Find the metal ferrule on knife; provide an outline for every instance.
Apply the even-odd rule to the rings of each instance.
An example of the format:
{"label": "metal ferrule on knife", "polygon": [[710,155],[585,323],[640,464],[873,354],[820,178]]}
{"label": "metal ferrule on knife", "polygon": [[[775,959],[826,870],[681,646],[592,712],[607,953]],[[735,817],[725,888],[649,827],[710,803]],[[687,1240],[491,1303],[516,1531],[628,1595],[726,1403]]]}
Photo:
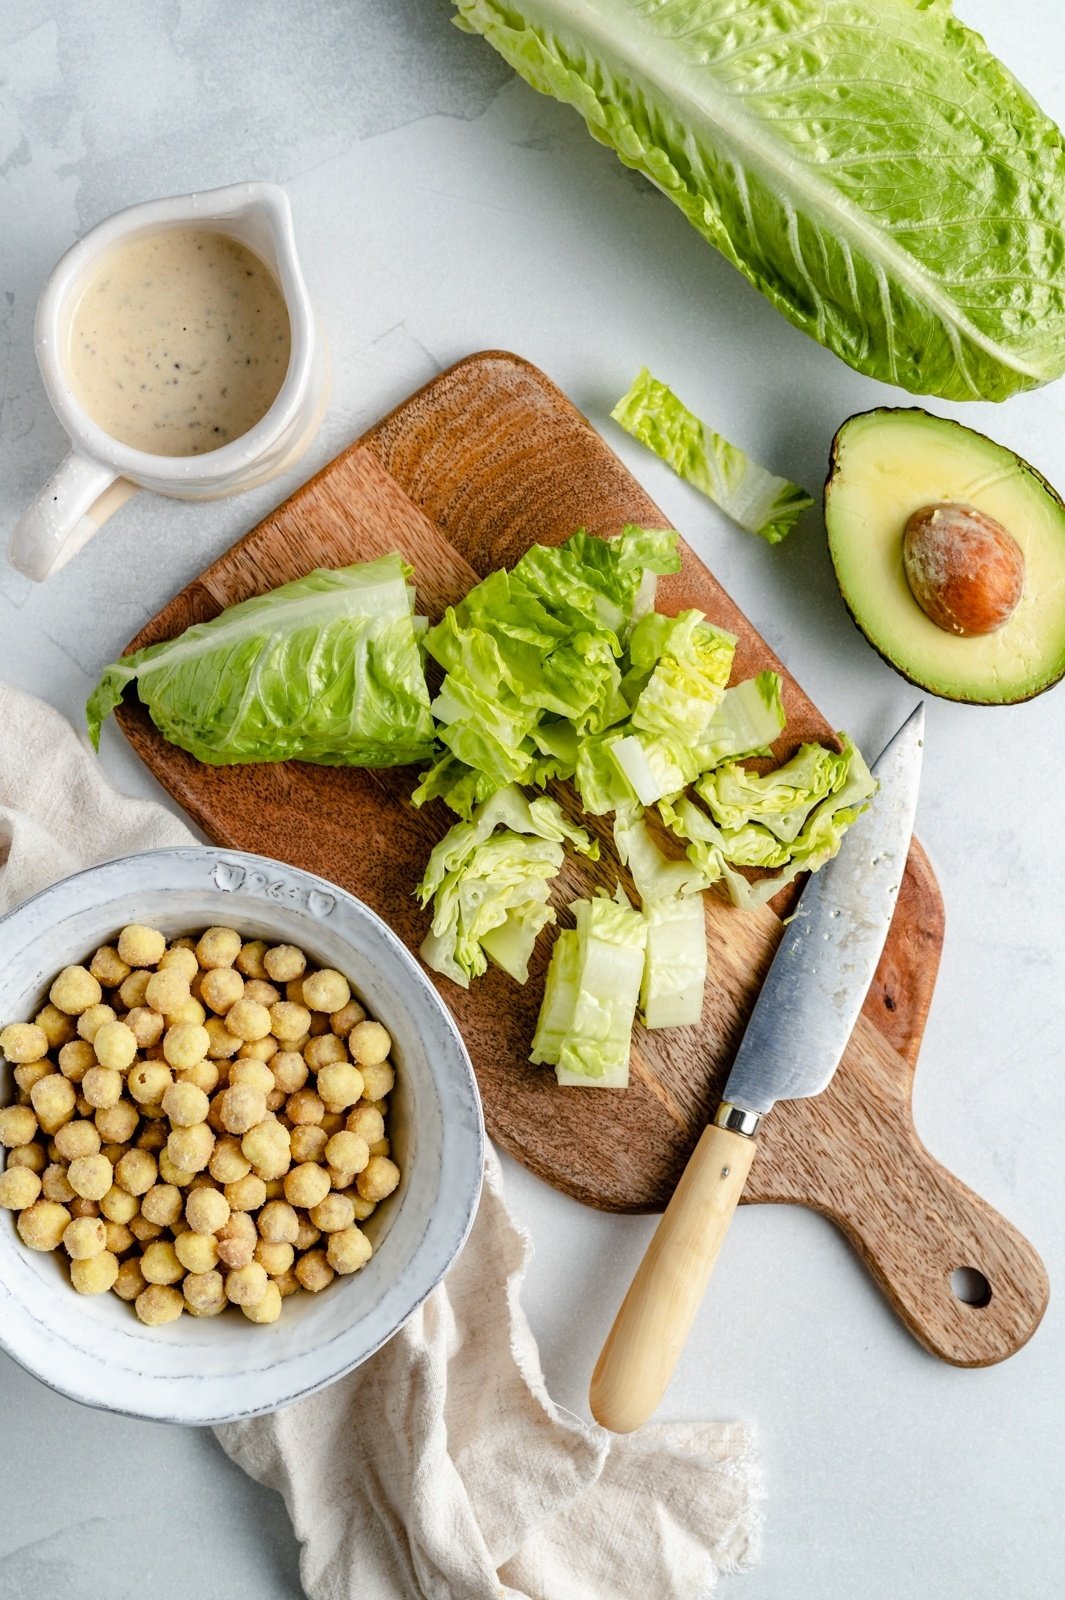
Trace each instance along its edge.
{"label": "metal ferrule on knife", "polygon": [[724,1100],[718,1107],[713,1119],[714,1125],[751,1138],[756,1136],[762,1117],[761,1113],[745,1109]]}

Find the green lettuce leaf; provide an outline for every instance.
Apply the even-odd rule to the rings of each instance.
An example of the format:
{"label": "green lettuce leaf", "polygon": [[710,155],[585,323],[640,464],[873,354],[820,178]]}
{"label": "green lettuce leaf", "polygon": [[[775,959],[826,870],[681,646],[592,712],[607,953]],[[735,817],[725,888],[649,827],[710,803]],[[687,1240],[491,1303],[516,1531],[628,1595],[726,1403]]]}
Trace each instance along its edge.
{"label": "green lettuce leaf", "polygon": [[[812,802],[800,831],[789,843],[780,839],[769,825],[770,820],[781,826],[780,795],[767,784],[760,814],[753,803],[743,814],[738,827],[722,827],[686,794],[659,802],[659,814],[674,834],[685,842],[688,858],[703,871],[708,882],[723,881],[733,903],[747,909],[763,905],[803,871],[815,872],[837,853],[845,833],[868,807],[877,785],[860,753],[846,734],[839,734],[843,752],[836,759],[843,764],[842,780],[822,798]],[[739,871],[740,866],[779,869],[773,875],[751,883]]]}
{"label": "green lettuce leaf", "polygon": [[904,0],[788,0],[787,4],[737,4],[706,0],[455,0],[460,27],[482,34],[533,87],[577,108],[595,137],[656,184],[698,230],[792,322],[868,376],[945,398],[998,400],[1065,372],[1065,278],[1059,269],[1065,216],[1065,151],[1060,131],[973,32],[955,19],[948,4]]}
{"label": "green lettuce leaf", "polygon": [[163,736],[204,762],[215,765],[296,759],[330,765],[387,766],[423,761],[433,750],[433,727],[421,655],[413,617],[414,593],[408,581],[411,571],[396,553],[371,562],[332,571],[317,570],[302,579],[229,608],[209,622],[190,627],[175,639],[149,646],[108,666],[87,705],[90,740],[98,746],[101,725],[131,682]]}
{"label": "green lettuce leaf", "polygon": [[677,474],[702,492],[745,530],[763,537],[770,545],[780,543],[791,530],[800,514],[814,504],[812,497],[796,485],[771,474],[689,411],[671,390],[653,377],[645,366],[610,414],[622,427],[669,464]]}
{"label": "green lettuce leaf", "polygon": [[572,903],[577,929],[560,934],[552,954],[542,1007],[530,1057],[533,1062],[555,1064],[557,1081],[564,1086],[627,1087],[631,1036],[643,971],[646,928],[642,915],[625,902],[600,897]]}
{"label": "green lettuce leaf", "polygon": [[730,759],[769,755],[772,743],[784,729],[786,721],[781,695],[781,680],[779,674],[768,671],[727,688],[695,755],[700,773]]}
{"label": "green lettuce leaf", "polygon": [[626,808],[615,817],[614,837],[619,857],[629,869],[641,902],[647,933],[640,1002],[641,1015],[647,1028],[697,1024],[701,1015],[707,967],[706,931],[700,891],[708,885],[704,872],[687,859],[669,859],[654,840],[638,808]]}
{"label": "green lettuce leaf", "polygon": [[570,776],[577,768],[579,739],[602,731],[629,715],[629,704],[622,692],[619,660],[634,623],[653,601],[653,584],[658,574],[678,570],[677,535],[673,530],[648,530],[629,525],[615,539],[603,540],[579,531],[557,547],[533,546],[510,571],[496,571],[477,585],[425,637],[426,650],[447,674],[432,705],[442,743],[461,766],[446,762],[424,776],[414,796],[415,806],[440,796],[465,816],[477,802],[509,783],[541,784],[553,776]]}
{"label": "green lettuce leaf", "polygon": [[469,821],[456,823],[434,848],[415,892],[423,906],[433,903],[433,922],[420,952],[427,965],[465,987],[485,971],[489,957],[521,982],[526,981],[528,962],[539,931],[555,917],[547,902],[551,883],[561,866],[565,842],[594,860],[599,848],[585,830],[570,823],[554,800],[544,794],[530,800],[515,787],[506,787],[479,806]]}

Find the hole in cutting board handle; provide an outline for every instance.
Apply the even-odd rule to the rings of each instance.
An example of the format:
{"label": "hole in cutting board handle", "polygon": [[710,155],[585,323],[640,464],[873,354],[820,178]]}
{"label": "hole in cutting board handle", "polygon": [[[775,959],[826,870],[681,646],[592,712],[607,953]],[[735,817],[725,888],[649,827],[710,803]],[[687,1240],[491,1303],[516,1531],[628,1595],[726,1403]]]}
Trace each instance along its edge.
{"label": "hole in cutting board handle", "polygon": [[955,1298],[962,1303],[977,1309],[986,1307],[991,1302],[992,1292],[990,1284],[982,1272],[972,1267],[962,1266],[955,1269],[950,1275],[950,1285]]}

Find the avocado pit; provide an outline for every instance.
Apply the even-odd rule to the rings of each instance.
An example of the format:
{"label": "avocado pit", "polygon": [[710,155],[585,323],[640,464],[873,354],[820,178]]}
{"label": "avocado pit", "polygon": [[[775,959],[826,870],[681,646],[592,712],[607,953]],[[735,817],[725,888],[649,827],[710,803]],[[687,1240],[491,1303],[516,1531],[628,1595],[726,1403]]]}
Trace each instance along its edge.
{"label": "avocado pit", "polygon": [[1016,610],[1024,589],[1025,559],[1019,544],[1000,522],[976,506],[958,502],[941,502],[920,507],[907,520],[903,537],[903,562],[906,578],[915,600],[932,622],[947,632],[961,637],[983,636],[1001,629]]}

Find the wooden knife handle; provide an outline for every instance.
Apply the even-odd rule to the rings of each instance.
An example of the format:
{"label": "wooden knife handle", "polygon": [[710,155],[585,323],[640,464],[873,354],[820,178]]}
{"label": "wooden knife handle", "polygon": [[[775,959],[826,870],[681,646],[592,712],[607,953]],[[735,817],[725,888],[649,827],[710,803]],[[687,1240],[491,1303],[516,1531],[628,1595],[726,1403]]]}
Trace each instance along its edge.
{"label": "wooden knife handle", "polygon": [[650,1418],[665,1392],[703,1296],[748,1175],[756,1148],[755,1139],[711,1124],[701,1135],[619,1310],[595,1368],[590,1387],[590,1408],[597,1421],[614,1432],[630,1432]]}

